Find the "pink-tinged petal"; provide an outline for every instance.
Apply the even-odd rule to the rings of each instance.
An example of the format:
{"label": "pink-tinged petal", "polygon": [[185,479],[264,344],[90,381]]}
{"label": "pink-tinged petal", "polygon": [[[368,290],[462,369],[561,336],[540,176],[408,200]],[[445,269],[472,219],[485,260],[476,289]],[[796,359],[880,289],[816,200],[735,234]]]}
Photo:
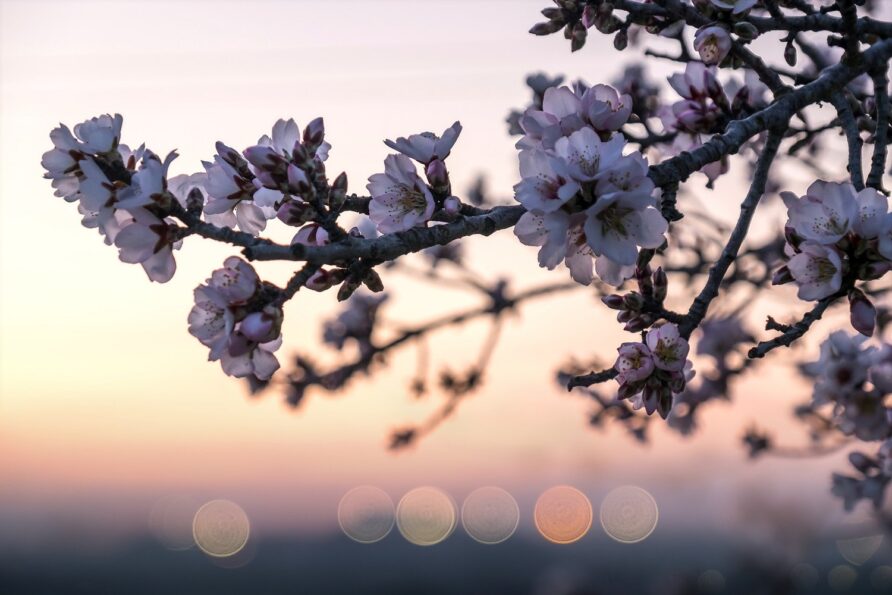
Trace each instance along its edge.
{"label": "pink-tinged petal", "polygon": [[176,269],[176,263],[170,246],[168,245],[152,255],[141,263],[146,273],[151,281],[161,283],[166,283],[174,276]]}
{"label": "pink-tinged petal", "polygon": [[254,352],[253,359],[253,374],[262,380],[267,380],[272,377],[275,372],[279,369],[280,365],[276,357],[271,353],[263,349],[258,349]]}
{"label": "pink-tinged petal", "polygon": [[263,211],[257,206],[253,204],[245,202],[241,202],[236,206],[235,211],[239,229],[256,236],[266,227],[267,220]]}
{"label": "pink-tinged petal", "polygon": [[580,100],[568,87],[550,87],[545,91],[543,99],[543,110],[556,116],[560,119],[577,113],[580,105]]}

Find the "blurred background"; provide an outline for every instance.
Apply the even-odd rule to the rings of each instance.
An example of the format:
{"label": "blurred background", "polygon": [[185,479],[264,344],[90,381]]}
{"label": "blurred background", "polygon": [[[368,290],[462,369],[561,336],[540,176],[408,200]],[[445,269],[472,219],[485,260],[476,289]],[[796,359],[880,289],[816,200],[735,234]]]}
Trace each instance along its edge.
{"label": "blurred background", "polygon": [[[625,334],[586,289],[534,301],[506,321],[481,389],[438,429],[400,452],[387,449],[393,429],[420,423],[443,403],[436,393],[414,399],[409,387],[418,355],[410,348],[393,355],[388,366],[334,397],[311,391],[297,408],[288,407],[277,389],[251,398],[244,383],[225,376],[185,327],[194,288],[234,250],[191,237],[177,256],[178,272],[168,285],[149,284],[141,268],[122,264],[94,231],[81,227],[75,207],[55,197],[39,163],[51,128],[107,112],[124,114],[123,142],[162,153],[179,150],[172,174],[198,172],[219,139],[238,149],[254,143],[279,118],[325,118],[331,172],[347,171],[351,191],[359,193],[389,152],[381,140],[463,123],[464,129],[449,161],[454,188],[463,190],[484,173],[492,195],[508,200],[517,177],[517,156],[504,117],[529,99],[524,76],[538,71],[596,82],[611,81],[640,56],[636,51],[614,52],[610,39],[592,34],[585,48],[573,55],[561,35],[539,38],[527,34],[547,0],[310,1],[96,1],[2,0],[0,15],[0,593],[279,593],[585,593],[812,592],[890,592],[892,552],[887,539],[856,565],[838,541],[873,536],[860,509],[848,516],[830,493],[830,471],[844,466],[844,450],[822,457],[747,460],[740,436],[753,420],[793,446],[808,440],[790,410],[811,392],[790,366],[793,358],[816,353],[817,337],[775,357],[738,383],[733,400],[705,410],[698,432],[688,440],[654,423],[649,444],[641,445],[619,427],[590,428],[591,402],[556,385],[554,372],[571,357],[610,363]],[[414,486],[437,485],[459,503],[477,486],[498,485],[512,493],[520,508],[518,534],[500,545],[483,546],[458,530],[444,543],[424,549],[407,543],[396,530],[373,546],[354,543],[338,530],[337,503],[348,490],[363,483],[379,486],[395,501]],[[157,510],[173,499],[196,504],[222,498],[238,503],[251,523],[249,543],[236,560],[214,560],[196,549],[174,551],[158,535]],[[485,280],[507,276],[516,290],[568,277],[564,268],[551,273],[536,267],[535,251],[504,232],[465,243],[470,267]],[[572,545],[552,545],[536,532],[531,511],[538,494],[556,484],[572,484],[590,498],[597,517],[590,533]],[[387,319],[415,325],[480,303],[475,294],[394,274],[384,277],[392,296],[382,312]],[[622,544],[608,538],[597,522],[598,504],[609,491],[627,483],[647,489],[660,507],[657,530],[641,544]],[[326,360],[332,356],[321,342],[321,322],[339,311],[333,294],[300,293],[287,307],[281,360],[295,350]],[[469,366],[488,327],[472,324],[438,334],[427,343],[433,368]],[[733,173],[709,193],[698,178],[691,184],[714,216],[731,221],[745,187]],[[777,290],[757,308],[756,319],[797,309],[791,290]],[[279,284],[289,277],[288,265],[260,263],[260,275]],[[775,230],[784,220],[777,203],[762,210],[760,224]],[[789,172],[792,189],[804,190],[807,176]],[[656,77],[676,71],[673,65],[654,63]],[[819,326],[821,337],[836,324],[831,315]]]}

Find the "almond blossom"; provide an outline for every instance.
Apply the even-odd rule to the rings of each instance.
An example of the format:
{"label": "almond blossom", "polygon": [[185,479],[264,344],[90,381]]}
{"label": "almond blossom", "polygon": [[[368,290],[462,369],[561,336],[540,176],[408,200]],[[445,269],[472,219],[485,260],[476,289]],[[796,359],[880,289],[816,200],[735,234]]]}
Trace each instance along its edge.
{"label": "almond blossom", "polygon": [[105,114],[90,119],[74,126],[74,133],[79,140],[80,148],[84,153],[97,154],[109,152],[116,148],[121,137],[123,119],[120,114],[111,115]]}
{"label": "almond blossom", "polygon": [[573,89],[566,87],[550,87],[544,91],[541,109],[534,107],[528,108],[520,118],[519,123],[525,135],[517,144],[518,149],[552,149],[560,138],[568,136],[585,127],[589,127],[601,136],[605,138],[622,127],[629,119],[633,105],[631,96],[617,92],[614,88],[607,85],[596,85],[591,87],[579,82]]}
{"label": "almond blossom", "polygon": [[172,250],[180,245],[176,233],[177,226],[173,220],[162,220],[144,208],[136,208],[129,211],[131,222],[123,226],[116,236],[114,242],[119,249],[120,261],[128,263],[141,264],[151,281],[165,283],[172,278],[177,268]]}
{"label": "almond blossom", "polygon": [[710,65],[715,65],[721,63],[729,53],[733,43],[728,30],[720,26],[707,26],[697,30],[694,39],[694,48],[698,52],[703,63]]}
{"label": "almond blossom", "polygon": [[842,258],[836,248],[807,240],[799,246],[799,252],[793,255],[787,264],[790,274],[799,286],[798,297],[803,300],[812,301],[821,299],[837,292],[841,288],[843,271]]}
{"label": "almond blossom", "polygon": [[435,206],[434,199],[429,188],[417,174],[415,166],[409,158],[401,154],[395,154],[385,157],[385,172],[371,175],[367,187],[371,196],[369,207],[369,217],[375,224],[378,231],[382,233],[388,233],[407,230],[427,222],[432,216]]}
{"label": "almond blossom", "polygon": [[849,183],[838,183],[818,180],[809,186],[804,196],[798,197],[790,192],[782,192],[781,195],[788,210],[788,225],[802,238],[821,244],[834,244],[847,234],[855,221],[859,219],[859,208],[854,187]]}
{"label": "almond blossom", "polygon": [[388,147],[425,165],[435,160],[444,160],[448,157],[462,130],[461,123],[457,121],[439,136],[429,132],[411,135],[407,138],[399,136],[395,141],[387,139],[384,142]]}
{"label": "almond blossom", "polygon": [[[581,187],[578,182],[569,176],[558,173],[552,165],[552,161],[560,161],[541,150],[521,151],[519,156],[520,164],[521,181],[514,187],[516,199],[529,210],[547,213],[557,210],[575,196]],[[570,162],[560,170],[581,169],[578,164]],[[595,169],[597,167],[597,152],[594,156]]]}

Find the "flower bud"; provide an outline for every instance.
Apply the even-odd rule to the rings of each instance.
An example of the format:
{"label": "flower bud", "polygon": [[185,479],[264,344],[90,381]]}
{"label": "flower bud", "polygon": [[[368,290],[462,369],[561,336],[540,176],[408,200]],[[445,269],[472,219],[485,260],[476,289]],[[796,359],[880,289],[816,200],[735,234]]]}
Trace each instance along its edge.
{"label": "flower bud", "polygon": [[653,318],[648,314],[641,314],[634,316],[625,324],[624,329],[629,332],[639,332],[649,327],[653,322]]}
{"label": "flower bud", "polygon": [[613,43],[614,47],[617,51],[621,51],[625,49],[628,45],[629,38],[627,29],[620,29],[614,37]]}
{"label": "flower bud", "polygon": [[854,468],[863,473],[867,473],[871,469],[876,467],[876,463],[874,460],[860,452],[856,451],[849,454],[848,458],[850,463]]}
{"label": "flower bud", "polygon": [[542,36],[555,33],[562,28],[565,22],[561,19],[557,20],[552,20],[542,23],[535,24],[529,31],[530,34]]}
{"label": "flower bud", "polygon": [[637,292],[631,292],[624,295],[623,298],[623,304],[626,309],[636,311],[641,310],[644,305],[644,297]]}
{"label": "flower bud", "polygon": [[772,285],[780,285],[788,283],[793,281],[794,279],[789,269],[786,265],[782,265],[774,274],[772,277]]}
{"label": "flower bud", "polygon": [[602,296],[601,301],[609,308],[615,310],[622,310],[624,303],[624,297],[616,294],[612,294],[610,295]]}
{"label": "flower bud", "polygon": [[306,127],[303,134],[303,144],[308,147],[309,152],[315,153],[315,151],[322,143],[324,139],[324,123],[323,118],[317,117],[310,122]]}
{"label": "flower bud", "polygon": [[199,188],[195,187],[190,190],[186,198],[186,207],[188,212],[197,214],[201,213],[204,203],[204,196]]}
{"label": "flower bud", "polygon": [[328,270],[321,268],[309,278],[305,284],[308,289],[319,292],[327,290],[334,285],[343,281],[346,275],[343,269]]}
{"label": "flower bud", "polygon": [[265,343],[271,341],[277,337],[280,331],[282,318],[282,310],[273,306],[267,306],[263,311],[250,313],[240,324],[239,332],[251,341],[258,343]]}
{"label": "flower bud", "polygon": [[445,212],[450,215],[454,216],[459,214],[461,210],[461,203],[459,199],[454,196],[450,196],[444,200],[443,207]]}
{"label": "flower bud", "polygon": [[653,288],[652,270],[648,264],[643,267],[638,267],[635,272],[635,276],[641,293],[645,296],[652,296],[654,287]]}
{"label": "flower bud", "polygon": [[332,183],[330,189],[328,202],[330,207],[334,210],[339,210],[346,198],[347,187],[348,185],[346,173],[342,171],[335,179]]}
{"label": "flower bud", "polygon": [[293,164],[289,164],[287,167],[287,176],[289,188],[294,194],[305,196],[310,192],[311,188],[309,179],[303,169]]}
{"label": "flower bud", "polygon": [[244,162],[242,156],[234,149],[219,141],[218,141],[215,146],[218,155],[227,163],[237,168],[239,164]]}
{"label": "flower bud", "polygon": [[361,282],[355,278],[351,276],[344,281],[338,291],[337,296],[337,301],[344,301],[350,298],[355,291],[361,286]]}
{"label": "flower bud", "polygon": [[863,264],[858,270],[858,279],[869,280],[879,279],[892,269],[892,262],[886,261],[874,261]]}
{"label": "flower bud", "polygon": [[657,302],[663,302],[667,296],[668,288],[668,277],[662,267],[658,267],[653,276],[654,298]]}
{"label": "flower bud", "polygon": [[292,240],[291,245],[298,244],[302,244],[308,246],[322,246],[329,243],[329,234],[322,226],[316,223],[312,223],[301,228],[295,235]]}
{"label": "flower bud", "polygon": [[449,191],[450,183],[448,173],[444,162],[440,159],[433,159],[425,168],[425,172],[429,183],[435,193],[442,194],[447,194]]}
{"label": "flower bud", "polygon": [[667,388],[660,393],[657,405],[657,411],[663,420],[667,419],[672,409],[673,395],[671,391]]}
{"label": "flower bud", "polygon": [[854,289],[849,292],[848,296],[850,308],[850,320],[853,328],[863,335],[869,337],[873,335],[876,322],[876,310],[874,306],[864,293],[856,289]]}
{"label": "flower bud", "polygon": [[383,291],[384,287],[383,282],[377,272],[372,269],[368,269],[362,277],[362,283],[371,291],[376,293]]}
{"label": "flower bud", "polygon": [[734,33],[744,40],[753,40],[759,35],[759,31],[753,24],[748,21],[737,21],[734,25]]}
{"label": "flower bud", "polygon": [[795,66],[797,61],[797,51],[795,47],[792,43],[788,43],[785,47],[784,52],[784,58],[786,62],[789,66]]}
{"label": "flower bud", "polygon": [[302,200],[292,200],[281,205],[277,212],[277,218],[287,225],[294,226],[299,226],[309,221],[315,216],[316,212],[312,206]]}
{"label": "flower bud", "polygon": [[587,30],[584,24],[580,20],[573,26],[571,37],[571,51],[574,52],[580,49],[584,46],[587,36]]}
{"label": "flower bud", "polygon": [[586,4],[583,10],[581,21],[586,28],[591,28],[595,23],[597,15],[597,7],[592,4]]}

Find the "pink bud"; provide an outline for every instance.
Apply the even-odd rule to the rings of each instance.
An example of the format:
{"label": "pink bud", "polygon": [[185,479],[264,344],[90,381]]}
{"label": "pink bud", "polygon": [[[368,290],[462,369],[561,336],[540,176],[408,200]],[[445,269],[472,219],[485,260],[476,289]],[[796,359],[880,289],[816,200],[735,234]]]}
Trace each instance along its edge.
{"label": "pink bud", "polygon": [[274,318],[270,315],[264,312],[253,312],[246,317],[241,323],[239,329],[240,333],[246,338],[257,343],[262,343],[272,340],[275,336],[269,336],[273,333],[274,325]]}
{"label": "pink bud", "polygon": [[447,214],[452,215],[459,215],[461,208],[461,204],[458,198],[453,196],[451,196],[444,200],[444,209]]}
{"label": "pink bud", "polygon": [[296,194],[304,194],[310,190],[310,182],[305,172],[300,168],[293,164],[289,164],[287,168],[287,176],[289,185]]}
{"label": "pink bud", "polygon": [[287,225],[295,226],[303,224],[310,219],[315,211],[309,204],[301,200],[292,200],[279,207],[277,214],[277,218]]}
{"label": "pink bud", "polygon": [[319,117],[312,120],[305,129],[303,135],[303,140],[305,144],[315,147],[321,144],[324,139],[324,123],[323,118]]}
{"label": "pink bud", "polygon": [[772,285],[780,285],[788,283],[793,281],[794,279],[791,273],[786,265],[783,265],[775,272],[772,278]]}
{"label": "pink bud", "polygon": [[281,157],[278,156],[274,148],[267,146],[256,145],[245,149],[244,154],[245,158],[254,166],[263,169],[274,169],[278,161],[281,161]]}
{"label": "pink bud", "polygon": [[449,179],[447,170],[444,162],[440,159],[434,159],[426,166],[425,171],[428,181],[433,188],[446,188],[449,184]]}
{"label": "pink bud", "polygon": [[850,314],[850,320],[853,328],[863,335],[869,337],[873,335],[876,321],[876,309],[869,299],[859,290],[853,290],[849,292]]}

